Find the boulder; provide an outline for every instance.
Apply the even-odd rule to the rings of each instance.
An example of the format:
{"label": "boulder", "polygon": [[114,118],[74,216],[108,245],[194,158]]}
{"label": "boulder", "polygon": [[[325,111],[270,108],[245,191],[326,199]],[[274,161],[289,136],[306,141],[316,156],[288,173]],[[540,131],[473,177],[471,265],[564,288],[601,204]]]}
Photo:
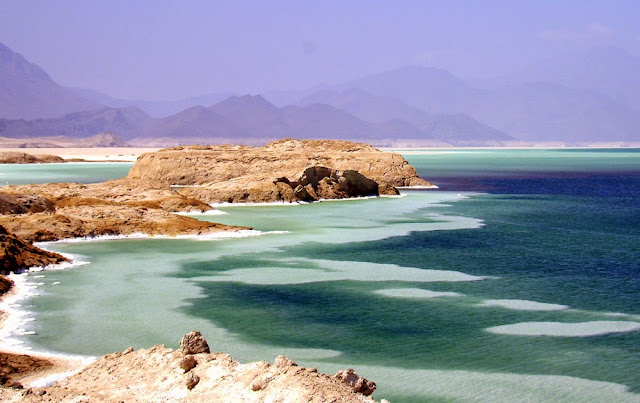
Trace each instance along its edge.
{"label": "boulder", "polygon": [[205,339],[199,331],[193,331],[188,334],[184,336],[180,342],[181,350],[184,355],[206,353],[210,353],[209,345]]}
{"label": "boulder", "polygon": [[350,386],[357,392],[367,396],[371,395],[375,391],[376,387],[375,382],[366,379],[356,374],[353,369],[349,369],[337,372],[335,376],[337,379]]}

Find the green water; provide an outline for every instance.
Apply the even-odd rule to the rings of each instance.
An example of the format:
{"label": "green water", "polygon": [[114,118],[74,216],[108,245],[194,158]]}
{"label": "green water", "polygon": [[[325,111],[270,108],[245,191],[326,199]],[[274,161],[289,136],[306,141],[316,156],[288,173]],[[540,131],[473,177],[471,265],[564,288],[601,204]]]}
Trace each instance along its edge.
{"label": "green water", "polygon": [[[176,347],[180,336],[193,329],[201,330],[215,350],[226,351],[240,361],[267,359],[284,353],[300,363],[329,372],[348,367],[378,383],[376,398],[403,401],[639,401],[640,384],[640,152],[636,150],[555,151],[490,150],[480,160],[468,151],[406,154],[421,174],[450,191],[407,191],[405,197],[329,202],[291,206],[219,207],[228,214],[197,218],[252,227],[266,234],[256,237],[220,240],[158,239],[123,240],[49,245],[50,249],[73,254],[90,264],[66,270],[29,274],[28,279],[41,295],[27,300],[22,308],[34,313],[35,321],[24,323],[21,329],[35,333],[16,337],[35,349],[89,355],[161,343]],[[513,169],[519,162],[529,168]]]}
{"label": "green water", "polygon": [[126,176],[133,163],[127,162],[111,162],[107,163],[62,163],[40,164],[0,164],[0,186],[43,183],[68,182],[93,183],[119,178]]}

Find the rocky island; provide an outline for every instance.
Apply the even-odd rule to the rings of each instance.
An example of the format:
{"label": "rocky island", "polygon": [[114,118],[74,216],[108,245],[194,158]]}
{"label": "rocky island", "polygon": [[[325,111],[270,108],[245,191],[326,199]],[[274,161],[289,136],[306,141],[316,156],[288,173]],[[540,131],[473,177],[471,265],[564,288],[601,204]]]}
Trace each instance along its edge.
{"label": "rocky island", "polygon": [[4,152],[0,152],[0,164],[23,164],[46,163],[61,163],[66,162],[64,159],[58,156],[45,154],[38,154],[34,155],[26,153],[20,152],[12,152],[6,151]]}
{"label": "rocky island", "polygon": [[177,193],[209,203],[220,202],[288,202],[376,195],[398,195],[397,187],[415,186],[432,187],[431,183],[419,178],[415,170],[400,154],[381,151],[367,144],[335,140],[302,140],[286,139],[273,142],[261,147],[237,146],[195,146],[171,148],[141,155],[126,178],[158,181],[171,186],[179,186]]}

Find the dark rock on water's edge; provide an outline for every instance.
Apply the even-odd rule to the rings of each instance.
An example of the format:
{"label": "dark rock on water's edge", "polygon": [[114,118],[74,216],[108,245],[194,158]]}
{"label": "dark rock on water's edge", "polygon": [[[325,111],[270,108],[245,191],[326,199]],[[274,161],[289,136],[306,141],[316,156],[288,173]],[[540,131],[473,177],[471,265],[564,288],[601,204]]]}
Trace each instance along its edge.
{"label": "dark rock on water's edge", "polygon": [[7,231],[4,227],[0,225],[0,274],[8,274],[12,272],[18,272],[27,269],[31,267],[44,266],[68,261],[68,259],[61,255],[53,252],[46,251],[37,247]]}

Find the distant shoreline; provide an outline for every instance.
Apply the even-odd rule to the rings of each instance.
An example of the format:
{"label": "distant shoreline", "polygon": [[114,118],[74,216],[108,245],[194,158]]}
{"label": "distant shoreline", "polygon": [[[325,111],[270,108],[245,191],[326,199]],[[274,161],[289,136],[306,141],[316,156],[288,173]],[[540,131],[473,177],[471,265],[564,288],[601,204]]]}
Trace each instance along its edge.
{"label": "distant shoreline", "polygon": [[[138,157],[144,153],[157,151],[166,147],[97,147],[85,148],[81,147],[59,148],[8,148],[0,147],[0,152],[21,152],[31,154],[44,154],[55,155],[67,159],[81,158],[93,162],[119,162],[126,161],[135,162]],[[447,147],[415,147],[411,146],[401,147],[397,146],[391,147],[385,147],[373,146],[383,151],[390,151],[397,152],[400,150],[412,150],[408,152],[444,151],[469,150],[529,150],[552,149],[608,149],[612,148],[619,149],[627,149],[640,148],[640,143],[631,143],[622,145],[614,143],[603,144],[596,144],[584,146],[565,146],[554,143],[549,145],[541,144],[530,146],[481,146]]]}
{"label": "distant shoreline", "polygon": [[70,148],[0,148],[0,152],[21,152],[35,155],[40,154],[56,155],[65,159],[76,159],[76,158],[88,160],[92,162],[129,162],[134,162],[142,153],[157,151],[160,147],[147,148],[139,147],[100,147],[86,148],[72,147]]}

